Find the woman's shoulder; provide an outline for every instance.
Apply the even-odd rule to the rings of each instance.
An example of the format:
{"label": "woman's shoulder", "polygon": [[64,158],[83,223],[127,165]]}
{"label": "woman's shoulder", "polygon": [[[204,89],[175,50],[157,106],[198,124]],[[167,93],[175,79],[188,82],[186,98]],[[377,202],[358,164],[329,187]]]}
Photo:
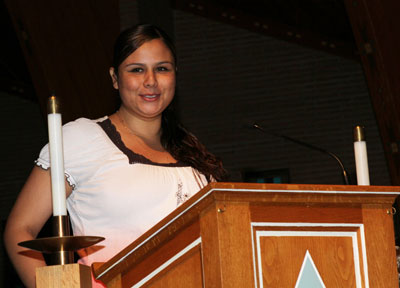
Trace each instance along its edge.
{"label": "woman's shoulder", "polygon": [[104,117],[96,119],[90,119],[82,117],[70,122],[66,123],[63,127],[65,128],[74,129],[78,129],[83,130],[88,129],[90,130],[99,125],[98,124],[98,123],[108,119],[108,116],[104,116]]}
{"label": "woman's shoulder", "polygon": [[97,134],[101,133],[102,129],[98,124],[99,123],[109,118],[106,116],[95,120],[86,118],[79,118],[73,121],[66,123],[63,127],[63,134],[66,136],[72,135],[73,136],[86,138],[87,137],[92,137]]}
{"label": "woman's shoulder", "polygon": [[71,149],[73,150],[80,147],[94,145],[99,148],[103,142],[107,140],[106,135],[103,130],[98,123],[99,123],[108,119],[108,116],[93,120],[86,118],[79,118],[73,121],[69,122],[63,126],[63,130],[64,148],[67,150]]}
{"label": "woman's shoulder", "polygon": [[[99,153],[101,153],[101,151],[107,143],[105,135],[101,128],[97,123],[105,120],[108,117],[104,117],[99,119],[93,120],[86,118],[80,118],[67,123],[63,127],[62,132],[64,156],[66,168],[71,163],[78,163],[83,160],[88,161],[88,158],[93,157]],[[38,163],[43,163],[43,168],[49,165],[50,157],[47,143],[42,149],[39,156]]]}

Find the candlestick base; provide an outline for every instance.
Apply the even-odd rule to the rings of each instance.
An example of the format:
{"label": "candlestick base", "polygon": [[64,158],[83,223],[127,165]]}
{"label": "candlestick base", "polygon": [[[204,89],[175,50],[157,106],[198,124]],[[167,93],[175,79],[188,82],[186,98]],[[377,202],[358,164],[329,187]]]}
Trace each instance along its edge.
{"label": "candlestick base", "polygon": [[104,237],[94,236],[70,236],[69,220],[67,215],[53,216],[53,234],[58,235],[53,237],[41,238],[18,243],[18,245],[27,248],[44,253],[48,253],[51,254],[51,265],[61,265],[74,263],[73,252],[93,245],[105,239]]}
{"label": "candlestick base", "polygon": [[27,248],[38,251],[44,253],[53,253],[61,251],[75,251],[84,248],[88,247],[104,240],[104,237],[92,236],[57,236],[53,237],[42,238],[21,242],[17,245]]}
{"label": "candlestick base", "polygon": [[73,263],[73,252],[91,246],[100,242],[104,240],[104,237],[92,236],[54,236],[56,237],[51,237],[35,239],[18,243],[18,245],[27,248],[44,253],[48,253],[53,254],[52,265],[60,265],[69,264]]}

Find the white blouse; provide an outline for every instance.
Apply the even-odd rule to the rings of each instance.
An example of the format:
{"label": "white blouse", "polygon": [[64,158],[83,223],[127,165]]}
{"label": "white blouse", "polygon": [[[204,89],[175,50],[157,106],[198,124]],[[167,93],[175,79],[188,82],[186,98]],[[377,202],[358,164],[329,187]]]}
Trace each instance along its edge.
{"label": "white blouse", "polygon": [[[125,146],[119,134],[107,116],[97,120],[91,120],[83,118],[78,119],[63,126],[65,174],[73,190],[67,201],[67,208],[69,213],[74,235],[101,236],[107,238],[96,245],[80,251],[81,263],[88,265],[94,262],[104,262],[116,254],[171,212],[183,202],[202,188],[207,184],[206,178],[196,170],[189,166],[182,163],[163,164],[155,163],[140,155],[136,154]],[[42,150],[36,164],[46,170],[50,166],[48,144]]]}

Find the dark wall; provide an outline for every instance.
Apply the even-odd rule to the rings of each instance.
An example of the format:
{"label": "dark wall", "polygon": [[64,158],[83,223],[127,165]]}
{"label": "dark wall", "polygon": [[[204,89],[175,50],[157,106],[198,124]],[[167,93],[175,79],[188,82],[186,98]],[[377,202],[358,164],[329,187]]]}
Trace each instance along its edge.
{"label": "dark wall", "polygon": [[328,156],[296,145],[281,139],[244,128],[247,123],[259,122],[267,129],[293,137],[321,147],[338,154],[351,174],[355,173],[353,149],[353,127],[360,124],[365,126],[367,138],[370,165],[371,183],[377,185],[390,185],[381,144],[362,69],[360,63],[250,32],[183,12],[175,11],[175,29],[179,60],[178,77],[181,114],[185,124],[199,136],[211,150],[223,158],[225,164],[233,176],[232,180],[240,181],[241,172],[246,169],[261,170],[289,169],[291,183],[310,183],[343,184],[338,164]]}

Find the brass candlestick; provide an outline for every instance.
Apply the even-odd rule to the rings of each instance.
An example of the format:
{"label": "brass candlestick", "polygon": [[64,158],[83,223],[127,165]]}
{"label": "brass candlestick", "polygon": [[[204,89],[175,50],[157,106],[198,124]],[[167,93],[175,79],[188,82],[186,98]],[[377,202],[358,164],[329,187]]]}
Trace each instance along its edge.
{"label": "brass candlestick", "polygon": [[53,209],[53,225],[53,237],[31,240],[18,243],[18,245],[38,251],[52,254],[51,264],[56,265],[62,265],[74,263],[73,254],[74,251],[91,246],[103,240],[103,237],[91,236],[71,236],[70,231],[69,218],[67,214],[65,194],[64,172],[62,140],[62,126],[60,110],[60,106],[53,92],[48,102],[49,149],[51,164],[50,171],[52,187]]}
{"label": "brass candlestick", "polygon": [[50,265],[62,265],[74,263],[73,252],[96,244],[104,240],[104,237],[94,236],[70,236],[69,218],[66,214],[60,216],[53,216],[53,232],[56,236],[31,240],[18,243],[18,245],[27,248],[44,253],[51,254],[52,256]]}

